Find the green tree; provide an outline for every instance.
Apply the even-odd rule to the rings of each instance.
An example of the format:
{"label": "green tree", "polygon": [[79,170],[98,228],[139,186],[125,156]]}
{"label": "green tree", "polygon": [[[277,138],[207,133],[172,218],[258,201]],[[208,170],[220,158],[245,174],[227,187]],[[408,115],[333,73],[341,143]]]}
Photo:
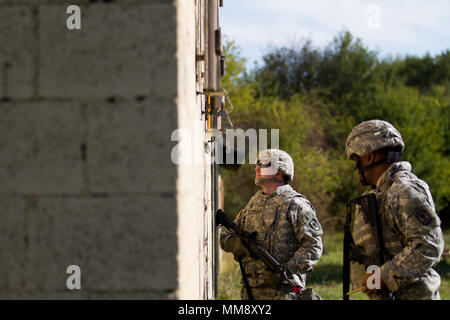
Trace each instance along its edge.
{"label": "green tree", "polygon": [[[332,221],[331,227],[341,224],[347,201],[362,192],[353,171],[352,163],[344,159],[345,140],[352,127],[364,120],[383,119],[394,124],[403,135],[406,145],[403,158],[412,163],[415,173],[429,184],[438,210],[448,210],[450,195],[448,184],[450,170],[449,149],[450,93],[448,80],[450,51],[434,56],[379,59],[377,52],[369,51],[359,39],[354,39],[349,32],[344,31],[339,33],[329,45],[322,49],[313,47],[311,40],[290,47],[275,48],[264,56],[262,64],[249,71],[245,69],[245,60],[235,42],[229,41],[225,48],[228,64],[227,73],[223,80],[223,86],[230,94],[234,107],[231,117],[236,128],[249,129],[280,129],[280,148],[290,153],[294,161],[296,174],[292,184],[309,198],[318,211],[320,217]],[[245,165],[236,172],[224,172],[226,191],[225,204],[236,214],[258,188],[253,185],[254,169],[253,165]]]}

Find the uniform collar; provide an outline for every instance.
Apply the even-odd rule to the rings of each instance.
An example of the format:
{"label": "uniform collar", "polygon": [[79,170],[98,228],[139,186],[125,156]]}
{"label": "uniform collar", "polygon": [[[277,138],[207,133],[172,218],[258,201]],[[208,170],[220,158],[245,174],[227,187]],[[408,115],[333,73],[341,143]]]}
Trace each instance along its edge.
{"label": "uniform collar", "polygon": [[280,195],[285,192],[290,191],[292,191],[293,190],[291,186],[288,184],[284,184],[286,185],[280,186],[276,189],[274,193],[278,195]]}
{"label": "uniform collar", "polygon": [[285,185],[280,186],[271,194],[267,195],[263,194],[263,190],[260,190],[259,192],[260,196],[261,196],[267,199],[267,198],[271,198],[275,196],[281,195],[283,193],[288,191],[292,191],[293,189],[289,184],[285,184]]}
{"label": "uniform collar", "polygon": [[390,165],[386,171],[382,174],[377,183],[376,187],[377,191],[382,191],[390,187],[393,181],[393,180],[398,173],[406,171],[407,172],[411,172],[411,168],[412,168],[410,163],[406,161],[400,161],[402,162],[397,162]]}

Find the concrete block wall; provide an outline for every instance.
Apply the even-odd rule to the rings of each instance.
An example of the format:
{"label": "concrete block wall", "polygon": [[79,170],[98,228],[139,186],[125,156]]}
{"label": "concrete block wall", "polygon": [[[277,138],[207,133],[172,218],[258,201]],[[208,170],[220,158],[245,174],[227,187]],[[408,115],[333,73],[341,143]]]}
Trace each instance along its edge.
{"label": "concrete block wall", "polygon": [[196,31],[201,37],[203,29],[197,30],[195,21],[202,21],[202,9],[199,5],[206,2],[195,1],[177,0],[177,17],[178,25],[177,29],[178,91],[177,101],[178,107],[178,123],[181,134],[178,143],[178,160],[179,158],[177,186],[178,222],[179,250],[178,254],[179,274],[179,282],[178,297],[182,299],[213,299],[212,280],[213,275],[212,256],[209,251],[213,246],[213,238],[211,230],[212,222],[211,193],[210,154],[206,137],[204,116],[201,112],[204,101],[204,96],[195,94],[203,91],[203,84],[200,77],[196,78],[196,72],[204,67],[202,62],[196,62],[196,54],[200,54],[195,43],[205,41],[196,38]]}
{"label": "concrete block wall", "polygon": [[[181,126],[188,128],[203,137],[203,128],[190,120],[199,118],[195,91],[195,1],[134,0],[102,1],[0,0],[0,127],[0,283],[0,299],[102,299],[106,298],[143,299],[204,298],[203,287],[209,276],[202,273],[204,197],[208,184],[203,182],[195,192],[189,191],[192,181],[204,181],[204,165],[180,168],[170,161],[174,142],[170,141],[171,132]],[[81,8],[81,30],[67,30],[66,25],[66,7],[77,3]],[[81,290],[68,290],[66,268],[74,264],[81,268]],[[198,140],[196,149],[204,158],[203,141]],[[180,34],[185,34],[194,41],[179,40]],[[189,262],[189,267],[183,270],[180,263]],[[176,22],[181,17],[189,17],[181,24]],[[182,58],[185,49],[190,59]],[[191,232],[187,238],[182,237],[185,231]]]}

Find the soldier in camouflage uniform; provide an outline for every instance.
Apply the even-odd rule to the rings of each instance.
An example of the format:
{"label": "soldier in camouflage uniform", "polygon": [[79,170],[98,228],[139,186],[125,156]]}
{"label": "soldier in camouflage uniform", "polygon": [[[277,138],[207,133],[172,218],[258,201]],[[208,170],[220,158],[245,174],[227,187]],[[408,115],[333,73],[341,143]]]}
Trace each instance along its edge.
{"label": "soldier in camouflage uniform", "polygon": [[[381,288],[370,290],[366,287],[363,291],[372,299],[387,299],[388,297],[399,300],[439,299],[440,276],[433,268],[440,260],[444,245],[440,224],[428,185],[411,173],[411,164],[405,161],[400,161],[400,155],[404,148],[404,143],[400,134],[392,124],[379,120],[364,121],[353,128],[346,141],[346,158],[355,160],[360,182],[364,185],[372,185],[373,189],[368,191],[376,194],[382,239],[381,248],[385,263],[380,266]],[[353,228],[355,245],[362,249],[366,256],[370,256],[375,248],[374,237],[370,226],[365,221],[357,206]],[[366,266],[352,260],[351,267],[351,275],[353,287],[365,286],[369,276],[365,270]]]}
{"label": "soldier in camouflage uniform", "polygon": [[[300,278],[301,286],[305,287],[306,277],[305,273],[311,271],[313,266],[322,254],[321,227],[316,217],[314,209],[306,198],[297,192],[288,184],[294,176],[294,167],[292,159],[286,152],[275,149],[271,149],[260,152],[256,167],[255,183],[263,188],[253,196],[245,207],[240,211],[235,220],[236,225],[243,230],[253,234],[256,240],[278,261],[292,274],[296,274]],[[271,272],[261,260],[256,260],[250,256],[248,251],[234,232],[222,227],[220,237],[220,245],[223,250],[233,253],[236,260],[241,259],[254,300],[284,299],[288,292],[292,291],[292,287],[282,280],[278,274]],[[241,290],[241,296],[244,300],[249,299],[244,285]]]}

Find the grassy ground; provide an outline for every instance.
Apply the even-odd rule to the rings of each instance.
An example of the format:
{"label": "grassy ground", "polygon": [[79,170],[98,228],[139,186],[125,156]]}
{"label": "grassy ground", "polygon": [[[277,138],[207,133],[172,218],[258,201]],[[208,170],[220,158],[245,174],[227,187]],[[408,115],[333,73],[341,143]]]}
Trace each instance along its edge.
{"label": "grassy ground", "polygon": [[[343,233],[335,233],[329,234],[323,236],[324,248],[324,252],[318,263],[315,266],[313,272],[308,274],[307,287],[312,287],[324,300],[338,300],[342,299],[342,251]],[[240,282],[241,276],[238,263],[234,260],[232,255],[223,251],[220,267],[220,272],[218,282],[218,292],[217,299],[224,300],[233,300],[240,299]],[[442,258],[435,270],[441,275],[441,286],[440,291],[441,299],[446,300],[450,300],[450,257]],[[366,294],[359,292],[351,296],[351,300],[367,300]],[[450,233],[448,230],[444,235],[446,246],[450,248]]]}

